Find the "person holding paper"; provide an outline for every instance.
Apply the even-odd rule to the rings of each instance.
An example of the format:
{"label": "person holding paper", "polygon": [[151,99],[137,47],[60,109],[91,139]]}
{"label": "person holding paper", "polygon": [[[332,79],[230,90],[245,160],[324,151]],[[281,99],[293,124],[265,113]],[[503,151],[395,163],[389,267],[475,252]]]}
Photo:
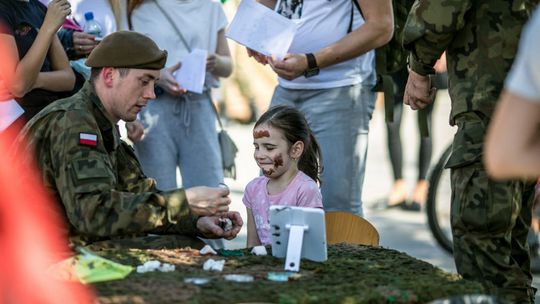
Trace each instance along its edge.
{"label": "person holding paper", "polygon": [[[128,19],[133,30],[143,33],[151,38],[162,48],[169,52],[166,67],[161,72],[157,90],[157,99],[140,113],[139,118],[145,131],[132,125],[128,133],[135,144],[135,150],[147,175],[156,179],[158,188],[165,190],[177,188],[178,184],[176,173],[179,167],[182,179],[182,186],[187,187],[204,185],[215,186],[224,181],[220,150],[215,122],[215,115],[209,89],[219,86],[219,77],[228,77],[232,71],[231,58],[224,31],[227,21],[222,7],[219,1],[205,0],[192,1],[130,0],[128,4]],[[190,75],[198,74],[204,82],[203,90],[198,93],[186,90],[176,77],[184,67],[191,69]],[[199,56],[206,51],[207,56]]]}
{"label": "person holding paper", "polygon": [[391,39],[393,31],[393,20],[391,2],[387,0],[379,1],[370,0],[358,1],[361,13],[351,0],[303,0],[261,0],[259,2],[274,10],[279,14],[296,22],[298,26],[288,54],[281,60],[273,58],[248,50],[249,54],[262,64],[269,64],[279,77],[279,84],[275,91],[270,106],[285,104],[293,106],[304,112],[321,147],[321,153],[325,156],[322,165],[324,169],[321,175],[324,210],[338,210],[349,211],[362,216],[363,212],[361,199],[368,139],[369,123],[374,107],[375,95],[372,89],[376,82],[375,63],[373,49],[383,45]]}
{"label": "person holding paper", "polygon": [[57,31],[71,12],[70,3],[66,0],[54,0],[46,7],[37,0],[24,1],[20,0],[0,0],[0,57],[2,61],[0,65],[0,96],[2,100],[15,99],[24,110],[23,120],[28,121],[41,110],[53,101],[60,98],[59,92],[69,91],[73,88],[75,79],[66,55],[56,35]]}

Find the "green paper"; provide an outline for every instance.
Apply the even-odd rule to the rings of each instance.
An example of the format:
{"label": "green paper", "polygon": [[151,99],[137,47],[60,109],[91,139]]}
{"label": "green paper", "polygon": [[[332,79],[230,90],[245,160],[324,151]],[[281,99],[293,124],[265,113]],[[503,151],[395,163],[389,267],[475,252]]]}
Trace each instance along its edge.
{"label": "green paper", "polygon": [[123,265],[101,257],[84,248],[77,248],[80,254],[74,257],[76,262],[74,266],[74,272],[82,283],[93,283],[114,280],[123,279],[132,272],[134,268],[130,266]]}

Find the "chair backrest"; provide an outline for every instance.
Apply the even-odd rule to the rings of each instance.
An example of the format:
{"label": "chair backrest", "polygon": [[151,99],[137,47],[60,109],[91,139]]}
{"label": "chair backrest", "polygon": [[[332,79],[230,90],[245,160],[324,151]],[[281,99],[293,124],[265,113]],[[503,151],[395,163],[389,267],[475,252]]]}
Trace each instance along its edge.
{"label": "chair backrest", "polygon": [[334,211],[325,212],[326,232],[327,244],[330,245],[338,243],[348,243],[366,245],[379,246],[379,234],[373,225],[363,218],[354,214],[348,212]]}

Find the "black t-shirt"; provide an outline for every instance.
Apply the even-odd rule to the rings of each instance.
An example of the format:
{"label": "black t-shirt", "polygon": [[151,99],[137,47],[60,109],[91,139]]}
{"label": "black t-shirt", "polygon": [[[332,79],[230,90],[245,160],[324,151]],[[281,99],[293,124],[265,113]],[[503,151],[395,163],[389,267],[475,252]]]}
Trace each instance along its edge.
{"label": "black t-shirt", "polygon": [[[47,9],[44,5],[37,0],[24,1],[16,0],[0,0],[0,33],[10,35],[14,37],[17,47],[19,56],[19,60],[25,56],[37,36],[39,28],[41,27],[45,17]],[[58,93],[40,89],[34,89],[21,98],[16,98],[25,111],[24,117],[28,120],[48,104],[60,97]],[[51,71],[51,65],[47,57],[46,57],[40,71],[45,72]]]}
{"label": "black t-shirt", "polygon": [[[0,0],[0,33],[12,35],[15,39],[19,54],[19,58],[23,58],[30,48],[37,35],[38,31],[44,20],[47,9],[44,5],[37,0],[30,0],[29,2],[17,0]],[[51,71],[49,60],[46,58],[41,69],[42,72]]]}

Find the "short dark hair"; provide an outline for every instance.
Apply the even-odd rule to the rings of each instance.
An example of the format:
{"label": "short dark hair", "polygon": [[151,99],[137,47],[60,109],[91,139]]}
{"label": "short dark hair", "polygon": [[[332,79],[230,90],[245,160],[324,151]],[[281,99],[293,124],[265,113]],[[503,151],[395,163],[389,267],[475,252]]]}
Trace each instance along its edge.
{"label": "short dark hair", "polygon": [[[93,83],[95,81],[101,72],[103,68],[101,67],[97,68],[91,68],[91,72],[90,79]],[[121,77],[125,77],[129,72],[130,69],[128,68],[115,68],[119,70],[119,73]]]}

